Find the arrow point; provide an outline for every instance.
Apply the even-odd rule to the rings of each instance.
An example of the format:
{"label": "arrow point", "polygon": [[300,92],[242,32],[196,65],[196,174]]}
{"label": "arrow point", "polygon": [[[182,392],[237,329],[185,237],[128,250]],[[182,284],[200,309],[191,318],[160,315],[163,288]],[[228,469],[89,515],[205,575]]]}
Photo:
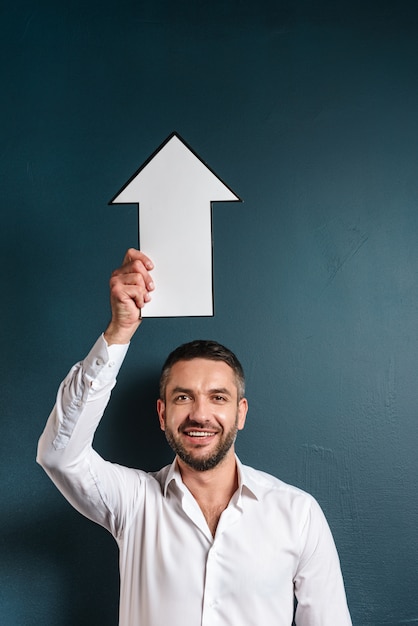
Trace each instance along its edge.
{"label": "arrow point", "polygon": [[185,187],[189,181],[198,189],[197,184],[211,196],[207,200],[214,201],[242,201],[213,171],[182,138],[175,130],[166,139],[134,174],[108,204],[129,203],[139,203],[140,197],[143,193],[145,188],[153,187],[157,189],[163,185],[173,184],[177,188],[182,180]]}

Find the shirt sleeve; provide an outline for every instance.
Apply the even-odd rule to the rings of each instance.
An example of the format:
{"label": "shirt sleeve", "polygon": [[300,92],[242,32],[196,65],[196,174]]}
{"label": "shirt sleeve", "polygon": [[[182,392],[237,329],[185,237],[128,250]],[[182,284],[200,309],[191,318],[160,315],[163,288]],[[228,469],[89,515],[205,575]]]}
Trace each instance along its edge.
{"label": "shirt sleeve", "polygon": [[353,626],[347,604],[343,579],[338,555],[330,529],[323,513],[318,503],[312,498],[303,529],[303,547],[298,569],[294,581],[295,592],[297,603],[295,618],[295,626]]}
{"label": "shirt sleeve", "polygon": [[57,487],[71,504],[82,514],[105,527],[116,537],[120,531],[121,519],[123,515],[121,511],[121,496],[126,492],[127,482],[132,482],[138,477],[135,472],[104,460],[91,448],[94,434],[110,398],[111,392],[116,383],[116,378],[130,344],[108,346],[102,334],[86,358],[74,366],[59,387],[56,402],[38,444],[37,461],[43,468]]}

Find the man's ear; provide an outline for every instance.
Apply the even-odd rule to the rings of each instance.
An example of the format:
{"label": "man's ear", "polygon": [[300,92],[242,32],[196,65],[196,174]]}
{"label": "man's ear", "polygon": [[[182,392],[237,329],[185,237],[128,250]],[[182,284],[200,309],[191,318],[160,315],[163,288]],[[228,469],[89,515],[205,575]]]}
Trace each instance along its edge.
{"label": "man's ear", "polygon": [[243,398],[239,401],[238,406],[238,430],[242,430],[244,427],[248,410],[248,402],[246,398]]}
{"label": "man's ear", "polygon": [[165,431],[165,404],[161,399],[157,399],[157,411],[161,430]]}

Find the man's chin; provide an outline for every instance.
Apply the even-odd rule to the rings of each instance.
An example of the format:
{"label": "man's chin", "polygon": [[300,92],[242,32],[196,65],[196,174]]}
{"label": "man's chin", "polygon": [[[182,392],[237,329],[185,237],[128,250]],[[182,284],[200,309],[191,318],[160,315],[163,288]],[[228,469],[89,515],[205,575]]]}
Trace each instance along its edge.
{"label": "man's chin", "polygon": [[172,446],[173,450],[182,462],[190,468],[199,472],[207,471],[215,468],[223,461],[229,451],[230,447],[227,449],[223,448],[211,453],[203,453],[202,448],[200,451],[196,450],[189,452],[183,448],[175,447]]}
{"label": "man's chin", "polygon": [[200,472],[207,471],[213,469],[221,463],[225,457],[225,453],[222,456],[214,455],[203,457],[194,456],[189,454],[181,455],[178,452],[177,454],[182,461],[184,463],[190,468],[196,471]]}

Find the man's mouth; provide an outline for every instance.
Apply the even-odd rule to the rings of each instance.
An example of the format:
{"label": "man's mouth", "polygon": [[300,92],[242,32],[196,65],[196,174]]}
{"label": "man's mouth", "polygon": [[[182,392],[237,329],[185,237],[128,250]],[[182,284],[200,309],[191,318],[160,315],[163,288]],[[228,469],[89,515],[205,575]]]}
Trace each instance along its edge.
{"label": "man's mouth", "polygon": [[208,437],[212,437],[216,435],[216,433],[215,432],[203,431],[199,431],[195,430],[197,431],[186,431],[185,433],[187,436],[199,438]]}

